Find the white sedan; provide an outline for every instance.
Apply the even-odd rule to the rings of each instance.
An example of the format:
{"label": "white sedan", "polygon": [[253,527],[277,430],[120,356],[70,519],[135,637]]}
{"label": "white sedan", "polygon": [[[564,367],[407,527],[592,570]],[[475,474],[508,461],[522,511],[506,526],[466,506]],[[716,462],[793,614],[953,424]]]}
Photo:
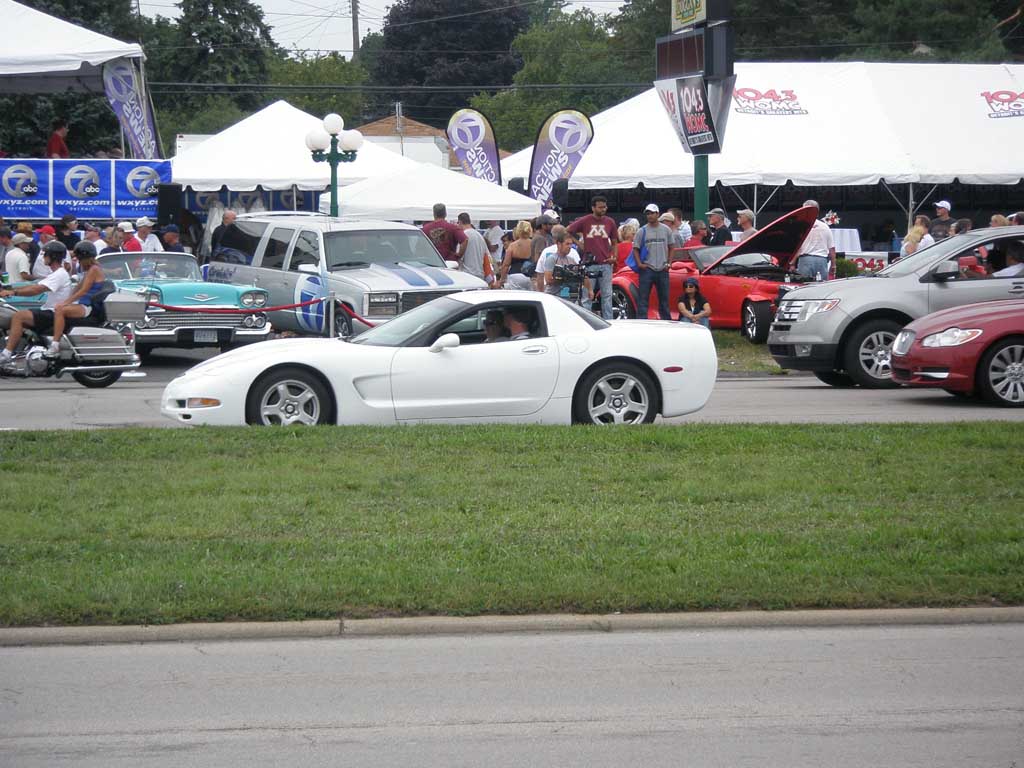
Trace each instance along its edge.
{"label": "white sedan", "polygon": [[417,422],[496,422],[627,424],[651,423],[657,415],[677,416],[699,410],[708,400],[716,379],[717,357],[711,333],[701,326],[655,321],[624,320],[611,323],[555,296],[517,291],[474,291],[443,296],[347,341],[320,338],[279,340],[250,345],[200,363],[168,384],[162,396],[162,414],[189,425],[391,424]]}

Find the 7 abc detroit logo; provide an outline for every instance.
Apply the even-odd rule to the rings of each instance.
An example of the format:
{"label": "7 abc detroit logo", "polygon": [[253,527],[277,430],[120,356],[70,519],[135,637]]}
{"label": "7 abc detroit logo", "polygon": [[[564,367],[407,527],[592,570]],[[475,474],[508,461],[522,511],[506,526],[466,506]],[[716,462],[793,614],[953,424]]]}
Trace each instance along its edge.
{"label": "7 abc detroit logo", "polygon": [[99,175],[96,169],[87,165],[74,165],[64,175],[64,186],[68,195],[79,200],[93,199],[99,196],[102,188],[100,182]]}
{"label": "7 abc detroit logo", "polygon": [[39,192],[39,183],[36,171],[27,165],[23,164],[14,164],[4,170],[0,184],[8,197],[17,199],[26,198],[35,198]]}
{"label": "7 abc detroit logo", "polygon": [[592,136],[592,130],[588,119],[581,113],[573,111],[566,111],[554,117],[548,128],[548,138],[554,149],[563,154],[570,155],[583,151],[589,143]]}

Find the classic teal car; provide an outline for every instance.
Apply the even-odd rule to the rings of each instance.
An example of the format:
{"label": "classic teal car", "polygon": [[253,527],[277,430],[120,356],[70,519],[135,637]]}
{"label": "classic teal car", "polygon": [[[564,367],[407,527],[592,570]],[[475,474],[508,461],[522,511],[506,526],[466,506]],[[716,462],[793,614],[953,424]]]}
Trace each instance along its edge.
{"label": "classic teal car", "polygon": [[[134,324],[137,353],[143,355],[157,347],[195,347],[216,346],[223,349],[262,340],[270,334],[271,326],[265,312],[238,314],[209,311],[231,309],[255,310],[267,306],[269,292],[260,288],[204,282],[196,259],[189,254],[176,252],[119,252],[102,255],[98,261],[108,280],[113,280],[119,291],[132,291],[145,295],[150,303],[144,319]],[[200,312],[165,309],[154,305],[185,308],[202,308]]]}

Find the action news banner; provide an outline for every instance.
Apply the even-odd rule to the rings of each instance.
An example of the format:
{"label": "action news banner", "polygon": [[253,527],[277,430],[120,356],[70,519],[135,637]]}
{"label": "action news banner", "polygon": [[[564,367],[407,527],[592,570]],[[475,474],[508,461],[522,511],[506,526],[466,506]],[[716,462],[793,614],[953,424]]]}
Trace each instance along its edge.
{"label": "action news banner", "polygon": [[71,213],[82,219],[132,219],[144,216],[155,217],[157,213],[157,197],[159,184],[171,182],[171,164],[165,161],[103,160],[7,160],[0,160],[0,215],[10,219],[53,219]]}
{"label": "action news banner", "polygon": [[584,114],[575,110],[560,110],[548,117],[541,126],[534,146],[529,181],[529,196],[549,207],[553,205],[552,189],[556,181],[570,178],[593,140],[594,132],[590,119]]}
{"label": "action news banner", "polygon": [[156,158],[160,153],[151,104],[145,91],[141,70],[130,59],[118,58],[104,64],[103,75],[105,94],[120,123],[135,158],[146,159]]}
{"label": "action news banner", "polygon": [[501,185],[501,175],[499,155],[492,125],[485,115],[473,109],[461,109],[453,114],[447,127],[447,137],[465,174],[472,177]]}

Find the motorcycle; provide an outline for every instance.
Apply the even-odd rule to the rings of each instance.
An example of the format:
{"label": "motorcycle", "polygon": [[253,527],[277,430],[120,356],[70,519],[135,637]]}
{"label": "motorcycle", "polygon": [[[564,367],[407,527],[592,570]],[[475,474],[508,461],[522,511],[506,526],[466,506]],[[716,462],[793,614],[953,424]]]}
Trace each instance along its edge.
{"label": "motorcycle", "polygon": [[[117,382],[124,372],[137,370],[141,364],[139,356],[135,353],[132,323],[145,317],[146,300],[137,294],[113,293],[105,297],[98,313],[94,304],[94,314],[103,317],[103,323],[98,323],[96,317],[75,321],[61,338],[59,354],[49,354],[51,337],[26,328],[12,359],[7,364],[0,364],[0,378],[30,378],[51,377],[59,379],[67,375],[83,386],[90,388],[105,388]],[[24,308],[0,298],[0,312],[15,312]],[[4,333],[0,331],[0,338],[6,339]]]}

